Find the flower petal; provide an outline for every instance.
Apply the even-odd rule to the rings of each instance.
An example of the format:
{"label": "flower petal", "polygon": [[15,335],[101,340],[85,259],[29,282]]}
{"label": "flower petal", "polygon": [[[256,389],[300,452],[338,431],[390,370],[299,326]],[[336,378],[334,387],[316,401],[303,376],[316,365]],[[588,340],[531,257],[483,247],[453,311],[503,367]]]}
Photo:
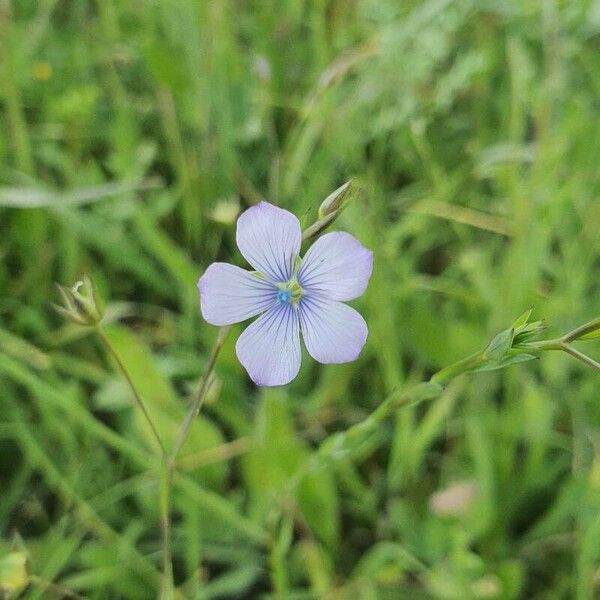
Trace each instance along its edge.
{"label": "flower petal", "polygon": [[357,359],[366,341],[368,334],[368,327],[362,316],[354,309],[340,302],[332,301],[321,298],[304,296],[300,304],[300,321],[304,341],[308,351],[313,358],[322,363],[343,363],[352,361]]}
{"label": "flower petal", "polygon": [[239,218],[237,222],[237,244],[243,256],[254,268],[268,276],[273,282],[281,282],[288,281],[293,273],[294,262],[300,251],[301,241],[301,229],[299,221],[296,216],[289,212],[266,202],[262,202],[246,210]]}
{"label": "flower petal", "polygon": [[323,235],[310,247],[302,261],[298,276],[299,283],[306,290],[332,300],[344,301],[356,298],[364,293],[372,271],[373,253],[362,245],[354,236],[344,232],[334,232]]}
{"label": "flower petal", "polygon": [[221,326],[241,322],[266,310],[276,302],[277,289],[273,284],[245,270],[233,265],[225,263],[213,263],[207,269],[198,282],[202,315],[206,321],[212,324]]}
{"label": "flower petal", "polygon": [[288,304],[275,306],[249,325],[239,338],[236,345],[236,351],[238,358],[247,371],[251,378],[257,385],[266,386],[285,385],[297,376],[301,362],[301,350],[300,346],[298,310]]}

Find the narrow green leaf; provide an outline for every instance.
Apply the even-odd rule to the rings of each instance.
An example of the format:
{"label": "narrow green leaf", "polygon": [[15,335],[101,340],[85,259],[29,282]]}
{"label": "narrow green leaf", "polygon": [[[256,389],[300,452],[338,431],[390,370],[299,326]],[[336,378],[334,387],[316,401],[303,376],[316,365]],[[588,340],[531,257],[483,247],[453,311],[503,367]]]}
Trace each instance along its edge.
{"label": "narrow green leaf", "polygon": [[503,331],[496,335],[484,351],[485,357],[493,360],[498,359],[505,355],[508,351],[511,348],[514,336],[514,329],[511,328]]}
{"label": "narrow green leaf", "polygon": [[64,192],[59,192],[47,189],[30,187],[26,188],[0,188],[0,207],[8,207],[22,209],[53,207],[64,205],[81,205],[93,203],[119,195],[142,189],[147,189],[158,186],[153,182],[144,183],[126,182],[111,182],[98,185],[74,189]]}
{"label": "narrow green leaf", "polygon": [[492,360],[478,368],[475,369],[471,372],[480,372],[491,371],[505,368],[511,365],[525,362],[536,359],[537,357],[533,355],[522,353],[496,360]]}
{"label": "narrow green leaf", "polygon": [[515,320],[511,327],[516,332],[514,333],[519,333],[520,328],[524,326],[528,323],[530,317],[533,311],[533,307],[522,314],[519,318]]}

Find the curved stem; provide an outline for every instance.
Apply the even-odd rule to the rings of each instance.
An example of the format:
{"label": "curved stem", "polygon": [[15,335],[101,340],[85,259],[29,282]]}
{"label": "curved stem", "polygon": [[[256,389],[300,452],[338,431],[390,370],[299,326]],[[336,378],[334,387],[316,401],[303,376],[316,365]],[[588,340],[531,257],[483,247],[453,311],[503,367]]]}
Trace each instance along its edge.
{"label": "curved stem", "polygon": [[105,347],[114,359],[119,369],[126,380],[132,392],[136,402],[149,426],[153,436],[158,444],[163,458],[166,453],[164,446],[156,428],[148,412],[144,402],[141,396],[137,390],[129,373],[125,365],[122,361],[112,344],[99,324],[94,328]]}
{"label": "curved stem", "polygon": [[217,358],[223,346],[231,327],[227,326],[220,329],[208,362],[195,395],[177,435],[173,448],[168,455],[164,455],[161,467],[161,483],[160,492],[163,572],[160,597],[163,600],[170,600],[173,596],[173,578],[171,552],[171,520],[172,490],[177,458],[188,437],[191,428],[202,407],[210,387],[210,379],[216,363]]}

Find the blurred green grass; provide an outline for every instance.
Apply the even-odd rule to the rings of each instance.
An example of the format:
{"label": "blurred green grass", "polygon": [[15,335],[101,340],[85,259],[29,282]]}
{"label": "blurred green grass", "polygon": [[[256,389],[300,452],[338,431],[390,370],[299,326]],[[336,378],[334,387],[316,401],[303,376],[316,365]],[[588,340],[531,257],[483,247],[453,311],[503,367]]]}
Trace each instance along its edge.
{"label": "blurred green grass", "polygon": [[456,382],[436,401],[402,410],[353,454],[316,469],[295,486],[292,477],[326,435],[362,420],[394,388],[419,379],[475,350],[531,305],[555,335],[598,315],[600,307],[600,6],[597,1],[354,0],[147,1],[0,0],[0,526],[5,553],[18,532],[35,576],[27,598],[62,597],[66,589],[88,598],[151,598],[157,593],[160,566],[157,458],[124,382],[91,334],[61,323],[48,304],[57,300],[53,282],[68,285],[90,272],[107,301],[109,335],[127,362],[166,438],[175,431],[217,332],[200,320],[195,280],[216,258],[242,263],[235,246],[232,214],[264,196],[311,222],[320,201],[344,180],[355,177],[355,201],[336,224],[375,250],[375,271],[367,294],[356,303],[371,327],[369,341],[359,362],[326,368],[305,359],[299,379],[283,389],[257,390],[250,385],[229,341],[217,366],[219,383],[193,433],[176,487],[174,529],[175,578],[185,598],[502,598],[592,598],[600,594],[600,414],[597,376],[561,355]]}

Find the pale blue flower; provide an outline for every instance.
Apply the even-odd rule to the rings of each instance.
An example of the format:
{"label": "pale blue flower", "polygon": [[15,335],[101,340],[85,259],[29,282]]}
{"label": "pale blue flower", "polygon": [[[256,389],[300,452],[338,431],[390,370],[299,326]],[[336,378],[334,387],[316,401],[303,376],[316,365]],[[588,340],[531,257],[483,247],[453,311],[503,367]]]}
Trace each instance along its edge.
{"label": "pale blue flower", "polygon": [[243,256],[256,271],[250,272],[228,263],[212,263],[198,282],[202,315],[211,324],[221,326],[233,324],[260,315],[240,336],[236,345],[237,356],[255,383],[264,386],[284,385],[297,376],[301,362],[300,330],[309,354],[320,363],[344,363],[357,359],[367,339],[368,329],[362,315],[342,302],[356,298],[365,292],[372,270],[373,254],[349,233],[339,232],[324,234],[310,247],[303,258],[299,257],[302,235],[299,220],[291,213],[264,201],[245,211],[237,221],[237,244]]}

